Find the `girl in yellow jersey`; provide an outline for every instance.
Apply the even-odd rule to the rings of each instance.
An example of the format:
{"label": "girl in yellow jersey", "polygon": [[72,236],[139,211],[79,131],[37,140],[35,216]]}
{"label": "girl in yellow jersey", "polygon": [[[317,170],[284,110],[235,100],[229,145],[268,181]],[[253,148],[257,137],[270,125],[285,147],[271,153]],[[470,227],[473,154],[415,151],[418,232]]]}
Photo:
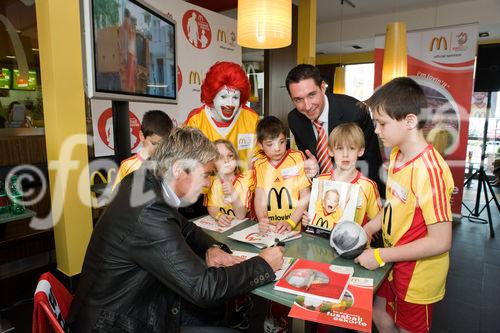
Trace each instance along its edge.
{"label": "girl in yellow jersey", "polygon": [[234,218],[243,219],[248,212],[253,178],[248,170],[242,174],[238,165],[239,161],[238,154],[231,142],[227,140],[219,139],[214,142],[222,158],[217,163],[218,176],[213,180],[210,190],[207,195],[207,206],[209,214],[216,220],[219,225],[224,226],[229,225]]}

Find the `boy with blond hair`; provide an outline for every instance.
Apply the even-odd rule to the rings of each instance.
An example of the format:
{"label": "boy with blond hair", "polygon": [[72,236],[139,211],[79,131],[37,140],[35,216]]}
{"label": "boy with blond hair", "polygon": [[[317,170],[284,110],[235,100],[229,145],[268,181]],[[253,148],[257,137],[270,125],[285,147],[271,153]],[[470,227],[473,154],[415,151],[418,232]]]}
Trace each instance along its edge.
{"label": "boy with blond hair", "polygon": [[308,204],[311,184],[304,171],[304,162],[305,158],[302,152],[286,148],[287,140],[286,136],[287,130],[281,121],[277,117],[269,116],[259,121],[256,129],[258,146],[264,152],[265,157],[257,159],[254,163],[256,182],[254,205],[260,231],[265,233],[269,228],[270,224],[276,225],[277,232],[281,232],[293,230],[300,230],[300,222],[302,215]]}
{"label": "boy with blond hair", "polygon": [[[363,175],[361,172],[356,169],[357,158],[363,155],[365,146],[364,135],[360,127],[355,123],[345,123],[336,127],[331,133],[328,139],[328,149],[330,156],[334,157],[335,167],[331,172],[322,174],[318,177],[318,181],[327,180],[340,181],[360,185],[360,190],[356,207],[355,222],[361,225],[366,224],[368,220],[375,218],[381,209],[380,198],[376,183]],[[308,225],[310,219],[312,219],[314,225],[316,217],[310,217],[306,211],[303,216],[302,222],[304,226]],[[329,228],[332,229],[339,220],[338,220]]]}
{"label": "boy with blond hair", "polygon": [[380,288],[375,299],[373,313],[373,321],[380,332],[429,332],[432,318],[432,305],[444,297],[446,278],[449,266],[449,257],[448,252],[451,246],[451,213],[450,200],[454,185],[450,169],[435,148],[426,142],[422,130],[425,120],[425,113],[427,106],[426,98],[420,86],[410,78],[396,78],[378,89],[365,103],[371,108],[376,124],[376,133],[386,147],[393,147],[390,157],[384,211],[364,226],[368,236],[381,229],[385,248],[366,249],[355,261],[368,269],[375,269],[388,262],[395,263],[387,279]]}

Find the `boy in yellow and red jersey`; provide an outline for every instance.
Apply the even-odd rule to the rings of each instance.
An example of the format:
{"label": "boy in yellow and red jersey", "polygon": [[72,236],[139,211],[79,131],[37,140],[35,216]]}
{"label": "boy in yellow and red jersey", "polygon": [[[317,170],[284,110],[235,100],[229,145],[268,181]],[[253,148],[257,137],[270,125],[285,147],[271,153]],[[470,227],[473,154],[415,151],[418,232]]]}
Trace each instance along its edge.
{"label": "boy in yellow and red jersey", "polygon": [[159,110],[149,110],[144,115],[141,124],[141,129],[139,133],[140,140],[142,144],[142,148],[139,152],[127,159],[122,161],[118,170],[117,175],[112,188],[114,190],[121,181],[126,176],[140,168],[140,167],[144,161],[154,154],[156,147],[162,138],[163,137],[169,134],[173,127],[172,119],[164,112]]}
{"label": "boy in yellow and red jersey", "polygon": [[393,268],[388,278],[381,287],[375,299],[373,313],[373,320],[380,332],[429,332],[432,315],[432,305],[443,298],[445,293],[445,283],[449,265],[449,257],[448,252],[451,246],[451,213],[450,200],[454,185],[449,168],[439,153],[424,138],[422,128],[424,124],[427,104],[425,95],[419,85],[409,78],[396,78],[378,89],[365,103],[371,108],[376,124],[375,131],[386,147],[393,147],[390,157],[386,194],[387,200],[382,213],[364,226],[369,236],[381,228],[385,248],[367,249],[355,260],[367,269],[374,269],[388,262],[394,263]]}
{"label": "boy in yellow and red jersey", "polygon": [[[327,180],[340,181],[360,185],[360,190],[356,207],[355,222],[361,225],[366,224],[368,220],[375,218],[381,209],[380,198],[376,183],[363,175],[361,172],[356,169],[357,158],[363,155],[365,146],[364,135],[360,127],[355,123],[344,123],[333,129],[328,139],[328,146],[329,154],[334,158],[335,164],[335,168],[329,173],[322,174],[318,176],[318,180]],[[303,225],[307,225],[310,218],[305,211],[302,221]],[[312,218],[314,224],[315,217]],[[335,225],[331,225],[332,230]],[[339,222],[338,218],[335,223]]]}
{"label": "boy in yellow and red jersey", "polygon": [[304,171],[304,162],[305,158],[302,152],[286,149],[286,128],[278,118],[269,115],[258,122],[257,129],[257,142],[259,147],[264,153],[266,157],[257,159],[254,163],[256,182],[254,205],[257,218],[259,222],[259,228],[261,232],[267,231],[269,224],[276,225],[278,233],[293,230],[300,230],[300,221],[309,201],[310,189],[311,184]]}

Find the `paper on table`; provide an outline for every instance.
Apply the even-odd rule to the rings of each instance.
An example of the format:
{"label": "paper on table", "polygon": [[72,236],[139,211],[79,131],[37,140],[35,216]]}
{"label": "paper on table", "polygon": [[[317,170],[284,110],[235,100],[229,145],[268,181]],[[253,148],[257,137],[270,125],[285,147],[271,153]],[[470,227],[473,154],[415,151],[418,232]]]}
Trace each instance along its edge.
{"label": "paper on table", "polygon": [[[294,260],[294,258],[290,257],[284,257],[284,260],[281,269],[276,272],[275,273],[276,277],[275,281],[280,279],[287,270]],[[254,257],[258,255],[258,253],[257,253],[242,251],[235,250],[234,252],[233,250],[233,255],[241,257],[245,259],[248,259]]]}
{"label": "paper on table", "polygon": [[247,220],[249,219],[247,218],[241,220],[235,219],[232,220],[230,225],[228,226],[221,226],[209,215],[208,215],[193,221],[196,225],[202,228],[213,231],[220,232],[218,233],[223,233],[238,225]]}
{"label": "paper on table", "polygon": [[258,224],[254,225],[234,233],[228,236],[230,238],[239,241],[251,244],[259,248],[264,248],[275,244],[276,239],[285,242],[296,239],[301,237],[300,231],[293,231],[281,233],[276,233],[274,225],[270,225],[270,231],[265,234],[260,234]]}

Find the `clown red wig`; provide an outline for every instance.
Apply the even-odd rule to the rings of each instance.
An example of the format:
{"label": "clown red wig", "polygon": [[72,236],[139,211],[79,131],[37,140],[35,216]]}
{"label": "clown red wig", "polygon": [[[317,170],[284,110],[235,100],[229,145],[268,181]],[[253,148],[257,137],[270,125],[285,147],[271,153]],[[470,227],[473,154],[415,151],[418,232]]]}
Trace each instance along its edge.
{"label": "clown red wig", "polygon": [[228,62],[218,62],[211,66],[211,67],[208,71],[201,87],[201,101],[210,107],[213,107],[213,100],[219,90],[225,86],[232,89],[240,91],[240,107],[246,104],[249,97],[250,85],[246,74],[239,64]]}

